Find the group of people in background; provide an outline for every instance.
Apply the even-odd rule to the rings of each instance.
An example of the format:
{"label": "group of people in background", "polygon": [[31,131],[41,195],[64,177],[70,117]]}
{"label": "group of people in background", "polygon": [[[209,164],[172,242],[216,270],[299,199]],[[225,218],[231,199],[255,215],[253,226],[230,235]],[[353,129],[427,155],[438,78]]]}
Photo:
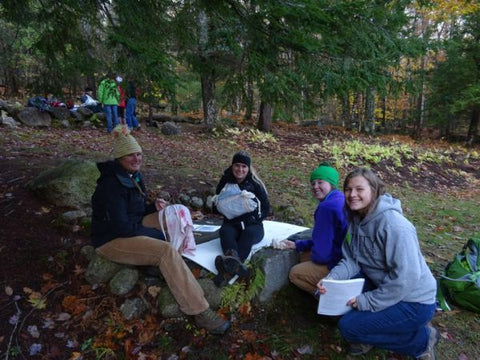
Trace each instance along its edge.
{"label": "group of people in background", "polygon": [[[309,174],[313,196],[318,200],[311,239],[295,241],[283,240],[283,248],[296,250],[301,253],[300,263],[292,267],[289,277],[291,282],[317,298],[328,291],[323,285],[323,280],[328,278],[341,280],[359,277],[366,278],[362,294],[346,302],[353,309],[341,317],[338,323],[341,334],[350,343],[350,355],[363,355],[375,347],[390,350],[424,360],[435,360],[435,347],[439,338],[437,330],[429,323],[435,314],[436,282],[422,255],[415,228],[403,215],[400,201],[385,193],[384,184],[373,171],[363,168],[355,169],[347,175],[343,184],[343,193],[339,188],[339,172],[327,163],[322,163]],[[158,266],[182,311],[193,316],[198,325],[215,334],[224,333],[230,326],[230,322],[211,310],[200,287],[178,252],[167,241],[160,225],[162,211],[167,204],[162,198],[148,203],[144,181],[140,171],[143,156],[141,148],[126,126],[117,126],[114,130],[113,160],[98,164],[100,175],[92,201],[92,241],[98,252],[112,261],[134,265],[151,265]],[[217,195],[229,184],[237,184],[239,189],[253,194],[259,208],[233,218],[225,216],[219,232],[223,254],[214,258],[218,274],[214,279],[216,286],[225,286],[232,277],[248,278],[250,274],[246,261],[254,244],[260,242],[264,236],[263,220],[269,215],[270,208],[267,189],[253,167],[251,158],[247,152],[241,151],[233,155],[230,166],[224,171],[216,188]],[[118,88],[101,82],[102,92],[118,93]],[[102,97],[103,104],[115,107]]]}
{"label": "group of people in background", "polygon": [[125,88],[122,85],[124,79],[120,76],[115,76],[110,72],[106,78],[101,81],[97,90],[97,100],[94,99],[92,88],[88,87],[85,90],[81,98],[82,106],[86,107],[95,112],[105,112],[106,118],[106,124],[107,132],[111,133],[114,128],[119,124],[127,125],[129,129],[140,129],[140,125],[136,116],[137,97],[139,92],[133,79],[129,79]]}

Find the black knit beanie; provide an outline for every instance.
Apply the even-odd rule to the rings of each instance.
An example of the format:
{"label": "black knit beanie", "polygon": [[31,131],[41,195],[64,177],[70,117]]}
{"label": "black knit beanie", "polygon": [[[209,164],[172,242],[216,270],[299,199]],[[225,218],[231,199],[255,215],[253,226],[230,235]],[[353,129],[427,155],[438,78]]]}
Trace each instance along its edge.
{"label": "black knit beanie", "polygon": [[235,163],[241,163],[247,165],[249,168],[251,164],[251,160],[249,156],[246,152],[242,151],[238,152],[233,156],[232,162],[232,166]]}

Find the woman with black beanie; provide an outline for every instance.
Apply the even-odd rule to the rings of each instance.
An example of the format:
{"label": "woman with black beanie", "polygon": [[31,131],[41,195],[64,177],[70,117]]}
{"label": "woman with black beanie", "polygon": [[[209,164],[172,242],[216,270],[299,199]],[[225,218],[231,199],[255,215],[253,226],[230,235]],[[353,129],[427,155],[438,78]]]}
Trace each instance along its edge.
{"label": "woman with black beanie", "polygon": [[262,221],[267,217],[270,207],[266,188],[254,169],[251,165],[251,157],[244,151],[239,151],[233,157],[231,166],[226,169],[217,186],[216,191],[218,195],[227,184],[237,184],[240,190],[249,192],[255,195],[254,199],[257,203],[258,208],[254,210],[230,219],[224,215],[224,221],[219,231],[221,244],[224,255],[216,256],[215,263],[218,273],[217,277],[214,279],[217,286],[222,286],[226,284],[229,279],[236,275],[240,277],[249,277],[249,272],[244,262],[248,257],[253,245],[260,242],[264,236],[264,230]]}

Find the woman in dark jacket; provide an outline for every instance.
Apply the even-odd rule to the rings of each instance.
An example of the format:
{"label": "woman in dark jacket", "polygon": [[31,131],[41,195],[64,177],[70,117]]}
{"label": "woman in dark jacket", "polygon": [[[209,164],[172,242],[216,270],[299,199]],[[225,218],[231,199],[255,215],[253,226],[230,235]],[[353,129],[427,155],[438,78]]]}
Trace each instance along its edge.
{"label": "woman in dark jacket", "polygon": [[230,167],[226,169],[216,188],[216,192],[218,195],[227,184],[238,184],[240,190],[245,190],[255,195],[255,200],[260,208],[231,219],[224,216],[224,220],[219,232],[221,244],[224,256],[217,256],[215,263],[219,275],[215,278],[215,283],[220,286],[225,284],[228,279],[235,275],[242,277],[249,277],[249,272],[244,262],[249,255],[253,245],[261,241],[264,236],[264,230],[262,221],[267,217],[270,208],[267,192],[265,186],[251,165],[251,160],[249,155],[244,151],[240,151],[233,156],[232,163]]}
{"label": "woman in dark jacket", "polygon": [[163,199],[158,199],[152,204],[147,205],[147,199],[143,177],[139,171],[142,163],[142,151],[139,145],[126,126],[119,126],[114,129],[114,144],[113,155],[115,160],[97,164],[100,174],[92,200],[92,242],[99,254],[112,261],[124,264],[155,266],[159,268],[179,306],[181,311],[188,315],[193,315],[198,326],[203,327],[212,333],[219,334],[224,333],[230,326],[229,321],[224,320],[211,310],[202,289],[176,249],[169,242],[163,241],[165,237],[160,229],[159,212],[167,205]]}

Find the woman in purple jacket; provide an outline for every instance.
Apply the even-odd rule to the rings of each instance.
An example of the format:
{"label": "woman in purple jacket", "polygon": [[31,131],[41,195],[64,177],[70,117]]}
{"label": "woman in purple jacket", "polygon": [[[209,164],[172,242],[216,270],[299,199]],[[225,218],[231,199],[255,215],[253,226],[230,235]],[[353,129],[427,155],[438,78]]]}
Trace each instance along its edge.
{"label": "woman in purple jacket", "polygon": [[316,286],[319,280],[326,276],[329,272],[340,260],[342,256],[341,247],[347,231],[348,224],[343,210],[345,201],[344,194],[337,189],[339,179],[339,175],[337,171],[327,163],[323,163],[311,172],[310,180],[314,197],[319,200],[314,216],[314,225],[311,240],[283,241],[284,246],[309,255],[308,257],[302,256],[301,260],[306,259],[298,264],[292,267],[289,274],[290,281],[302,289],[313,295],[316,294]]}

